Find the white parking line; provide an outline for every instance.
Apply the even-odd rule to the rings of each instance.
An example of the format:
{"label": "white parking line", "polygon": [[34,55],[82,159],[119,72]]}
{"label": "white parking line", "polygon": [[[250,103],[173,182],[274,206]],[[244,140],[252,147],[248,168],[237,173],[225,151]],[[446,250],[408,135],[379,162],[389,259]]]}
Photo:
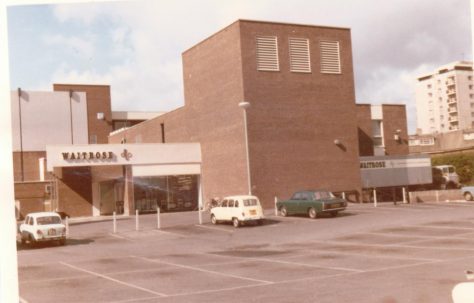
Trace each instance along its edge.
{"label": "white parking line", "polygon": [[123,236],[117,235],[119,234],[109,233],[110,236],[121,239],[126,240],[128,241],[133,242],[133,240],[129,238]]}
{"label": "white parking line", "polygon": [[133,288],[152,294],[162,297],[166,297],[168,295],[160,293],[141,287],[112,278],[102,274],[83,269],[73,265],[63,262],[58,262],[61,264],[79,271],[85,272],[91,275],[93,275],[102,278]]}
{"label": "white parking line", "polygon": [[19,297],[19,299],[20,303],[29,303],[29,302],[21,297]]}
{"label": "white parking line", "polygon": [[159,260],[151,259],[143,257],[137,257],[139,256],[135,257],[137,258],[151,262],[160,263],[183,268],[213,274],[229,277],[246,280],[261,283],[268,284],[272,284],[275,282],[263,280],[250,278],[236,275],[228,274],[223,273],[215,271],[202,269],[200,268],[191,266],[178,264]]}
{"label": "white parking line", "polygon": [[234,230],[229,230],[217,227],[211,226],[200,225],[196,224],[195,226],[197,227],[204,228],[208,229],[221,231],[229,233],[234,233]]}

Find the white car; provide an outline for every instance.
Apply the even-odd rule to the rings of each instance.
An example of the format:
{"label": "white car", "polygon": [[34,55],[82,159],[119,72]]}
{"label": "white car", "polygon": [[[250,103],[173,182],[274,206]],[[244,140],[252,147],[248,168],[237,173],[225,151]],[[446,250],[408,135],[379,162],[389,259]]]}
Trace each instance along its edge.
{"label": "white car", "polygon": [[60,215],[54,212],[38,212],[36,213],[31,213],[27,215],[24,222],[20,225],[19,230],[21,238],[21,243],[24,244],[27,242],[31,245],[38,242],[57,241],[63,246],[66,242],[66,226],[62,222]]}
{"label": "white car", "polygon": [[234,227],[238,227],[245,222],[255,222],[258,224],[262,224],[264,219],[263,210],[259,200],[256,196],[243,195],[239,196],[233,196],[225,197],[218,206],[211,208],[211,220],[212,224],[216,224],[222,221],[233,222]]}

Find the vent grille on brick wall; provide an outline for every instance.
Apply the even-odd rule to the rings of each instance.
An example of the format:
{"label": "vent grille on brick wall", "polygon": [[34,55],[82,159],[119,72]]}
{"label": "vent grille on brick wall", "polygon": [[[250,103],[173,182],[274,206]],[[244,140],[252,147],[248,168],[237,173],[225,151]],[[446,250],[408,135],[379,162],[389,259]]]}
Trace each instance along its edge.
{"label": "vent grille on brick wall", "polygon": [[339,41],[320,41],[321,61],[321,73],[339,74],[341,73],[340,54]]}
{"label": "vent grille on brick wall", "polygon": [[309,40],[304,38],[289,38],[289,44],[290,66],[290,71],[295,72],[311,73],[310,59],[309,44]]}
{"label": "vent grille on brick wall", "polygon": [[278,50],[277,37],[269,36],[261,36],[256,38],[257,46],[257,70],[262,71],[279,71],[279,65]]}

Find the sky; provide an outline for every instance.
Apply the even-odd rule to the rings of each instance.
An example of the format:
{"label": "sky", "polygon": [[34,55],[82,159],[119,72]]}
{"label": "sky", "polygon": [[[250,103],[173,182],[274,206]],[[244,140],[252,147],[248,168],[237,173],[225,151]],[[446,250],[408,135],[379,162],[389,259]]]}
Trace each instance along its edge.
{"label": "sky", "polygon": [[54,83],[111,84],[112,109],[134,111],[168,111],[184,105],[181,53],[197,43],[238,19],[246,19],[343,27],[351,28],[354,71],[357,103],[389,103],[406,104],[409,132],[414,134],[416,127],[415,87],[417,76],[434,71],[438,66],[460,60],[472,60],[469,0],[393,0],[389,1],[371,0],[210,0],[147,0],[143,1],[99,2],[71,4],[12,6],[7,9],[8,21],[11,89],[38,90],[51,91]]}

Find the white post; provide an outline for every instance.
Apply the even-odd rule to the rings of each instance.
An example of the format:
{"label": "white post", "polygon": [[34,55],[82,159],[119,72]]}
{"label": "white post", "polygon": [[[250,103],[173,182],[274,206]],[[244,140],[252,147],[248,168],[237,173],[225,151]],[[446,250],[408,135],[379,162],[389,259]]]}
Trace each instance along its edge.
{"label": "white post", "polygon": [[250,105],[250,103],[245,101],[239,103],[239,108],[240,106],[243,110],[244,114],[244,128],[246,155],[247,172],[248,184],[248,194],[252,196],[251,183],[250,169],[249,158],[248,136],[247,123],[247,115],[246,110]]}
{"label": "white post", "polygon": [[345,192],[342,192],[342,199],[346,200],[344,199],[346,199],[346,195]]}
{"label": "white post", "polygon": [[136,225],[136,231],[140,230],[139,229],[139,213],[137,208],[135,213],[136,223],[135,221]]}
{"label": "white post", "polygon": [[439,192],[437,189],[435,193],[436,197],[436,202],[439,202]]}
{"label": "white post", "polygon": [[404,187],[402,187],[403,199],[403,203],[406,204],[408,203],[406,197],[406,188]]}
{"label": "white post", "polygon": [[116,233],[117,231],[116,215],[116,213],[114,210],[113,215],[113,233]]}
{"label": "white post", "polygon": [[278,210],[277,205],[278,199],[275,195],[274,200],[274,206],[275,216],[278,216]]}
{"label": "white post", "polygon": [[200,205],[198,208],[199,221],[199,225],[202,225],[202,210]]}
{"label": "white post", "polygon": [[160,229],[161,228],[160,221],[160,208],[161,207],[157,206],[157,229]]}
{"label": "white post", "polygon": [[203,195],[202,184],[201,175],[199,175],[198,178],[198,215],[199,225],[202,225],[202,216],[203,200]]}
{"label": "white post", "polygon": [[374,203],[374,207],[377,207],[377,201],[376,188],[373,189]]}
{"label": "white post", "polygon": [[67,215],[65,218],[66,233],[66,237],[69,237],[69,218]]}

